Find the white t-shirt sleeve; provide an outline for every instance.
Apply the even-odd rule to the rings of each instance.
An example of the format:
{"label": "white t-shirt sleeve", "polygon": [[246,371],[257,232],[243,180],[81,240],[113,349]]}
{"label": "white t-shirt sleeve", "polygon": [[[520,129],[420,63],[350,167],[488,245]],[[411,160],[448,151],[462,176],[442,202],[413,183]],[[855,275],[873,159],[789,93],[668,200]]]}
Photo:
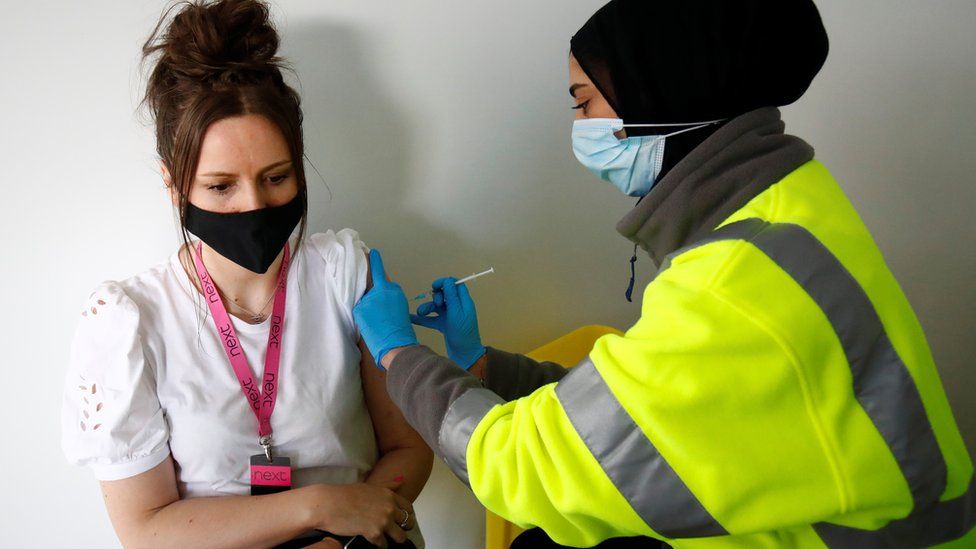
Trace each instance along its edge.
{"label": "white t-shirt sleeve", "polygon": [[332,231],[313,234],[309,237],[312,245],[324,258],[327,270],[326,277],[333,286],[337,297],[350,315],[349,320],[352,320],[351,311],[365,293],[369,269],[367,255],[369,248],[361,241],[357,232],[351,229],[344,229],[336,233]]}
{"label": "white t-shirt sleeve", "polygon": [[70,364],[65,382],[62,415],[62,446],[68,460],[76,464],[91,467],[99,480],[116,480],[131,477],[147,471],[161,463],[169,454],[169,433],[165,417],[157,396],[154,368],[146,358],[140,333],[140,313],[136,304],[117,283],[109,282],[98,286],[91,295],[84,311],[71,348]]}

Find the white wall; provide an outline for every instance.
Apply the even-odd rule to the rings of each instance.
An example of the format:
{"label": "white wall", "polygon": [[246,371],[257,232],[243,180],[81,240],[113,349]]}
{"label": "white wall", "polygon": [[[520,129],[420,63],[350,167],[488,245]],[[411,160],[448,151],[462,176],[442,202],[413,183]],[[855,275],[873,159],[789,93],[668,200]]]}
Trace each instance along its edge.
{"label": "white wall", "polygon": [[[570,112],[565,69],[569,37],[603,0],[502,1],[283,0],[277,4],[285,50],[302,77],[309,155],[333,191],[312,179],[312,229],[353,226],[383,252],[405,289],[418,290],[436,276],[496,266],[497,274],[474,285],[486,342],[523,351],[588,322],[627,327],[639,310],[623,300],[630,247],[612,228],[631,203],[577,165],[569,147]],[[6,367],[0,402],[1,528],[4,546],[111,547],[115,542],[92,475],[64,464],[59,445],[59,399],[70,339],[88,290],[102,280],[125,278],[166,258],[178,244],[170,210],[156,171],[150,131],[132,117],[139,93],[138,48],[161,8],[161,2],[3,1],[0,28],[0,163],[4,196],[0,232],[4,237],[2,328]],[[831,58],[805,98],[785,111],[789,129],[811,142],[854,200],[921,318],[970,449],[976,447],[975,291],[971,276],[976,269],[976,153],[976,42],[969,27],[976,18],[976,4],[969,0],[820,1],[832,44]],[[484,528],[477,503],[440,467],[417,506],[432,548],[480,548]],[[642,281],[652,274],[649,260],[637,264]]]}

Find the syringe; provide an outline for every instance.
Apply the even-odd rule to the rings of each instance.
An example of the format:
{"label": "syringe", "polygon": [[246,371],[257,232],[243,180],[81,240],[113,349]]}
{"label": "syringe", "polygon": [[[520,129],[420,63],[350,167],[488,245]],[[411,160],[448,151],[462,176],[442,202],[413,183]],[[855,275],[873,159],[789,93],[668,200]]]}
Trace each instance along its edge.
{"label": "syringe", "polygon": [[[493,267],[489,268],[489,269],[460,279],[455,282],[455,285],[459,285],[473,280],[485,275],[489,274],[494,273]],[[431,298],[434,292],[435,291],[431,290],[426,292],[419,294],[411,300],[414,301]]]}

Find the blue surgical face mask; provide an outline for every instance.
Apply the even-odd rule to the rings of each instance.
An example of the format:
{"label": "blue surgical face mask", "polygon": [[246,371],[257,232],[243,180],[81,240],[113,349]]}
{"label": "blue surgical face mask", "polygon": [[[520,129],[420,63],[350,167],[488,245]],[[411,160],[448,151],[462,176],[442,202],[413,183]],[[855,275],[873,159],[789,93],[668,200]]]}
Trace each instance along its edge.
{"label": "blue surgical face mask", "polygon": [[[657,180],[662,168],[666,138],[703,127],[720,121],[673,124],[624,124],[621,119],[592,118],[575,120],[572,133],[572,142],[575,155],[580,162],[596,176],[612,183],[627,196],[638,197],[646,195]],[[674,127],[691,126],[669,134],[632,137],[619,139],[613,134],[627,127]]]}

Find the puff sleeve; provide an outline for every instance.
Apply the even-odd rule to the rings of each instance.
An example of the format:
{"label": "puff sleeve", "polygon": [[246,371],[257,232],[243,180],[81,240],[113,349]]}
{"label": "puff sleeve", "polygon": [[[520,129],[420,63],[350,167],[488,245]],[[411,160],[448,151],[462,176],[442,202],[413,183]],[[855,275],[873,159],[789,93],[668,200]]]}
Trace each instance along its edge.
{"label": "puff sleeve", "polygon": [[62,446],[67,459],[74,464],[90,467],[99,480],[116,480],[131,477],[152,469],[169,455],[169,429],[156,392],[156,377],[153,365],[147,360],[140,331],[140,313],[137,305],[116,282],[108,282],[97,287],[91,295],[84,311],[71,348],[70,361],[64,387],[62,417]]}
{"label": "puff sleeve", "polygon": [[369,267],[367,256],[369,249],[360,239],[359,234],[351,229],[343,229],[337,233],[331,232],[311,234],[309,238],[311,246],[325,259],[327,282],[332,285],[337,299],[341,304],[348,315],[347,319],[353,326],[352,309],[366,292]]}

